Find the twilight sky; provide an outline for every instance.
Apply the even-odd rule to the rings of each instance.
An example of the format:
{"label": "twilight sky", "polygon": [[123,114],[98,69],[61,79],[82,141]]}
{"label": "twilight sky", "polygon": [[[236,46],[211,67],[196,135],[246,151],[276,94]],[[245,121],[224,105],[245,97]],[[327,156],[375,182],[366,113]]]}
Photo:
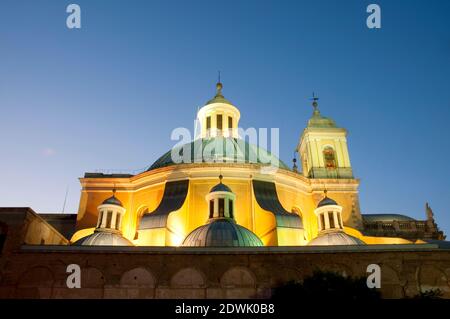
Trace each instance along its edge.
{"label": "twilight sky", "polygon": [[[450,170],[448,166],[450,159],[450,1],[367,1],[357,0],[335,1],[180,1],[2,1],[0,5],[0,201],[0,206],[29,206],[38,212],[61,211],[66,190],[70,189],[65,212],[77,212],[80,186],[78,180],[85,172],[100,169],[144,169],[174,145],[169,133],[176,127],[192,128],[196,110],[214,95],[218,69],[222,71],[223,93],[241,110],[241,127],[280,128],[280,157],[289,165],[300,134],[312,112],[309,98],[314,90],[319,96],[320,111],[347,129],[350,155],[355,175],[361,179],[360,196],[362,213],[403,213],[419,219],[425,219],[424,202],[429,201],[441,229],[450,235]],[[366,27],[366,6],[371,3],[380,4],[382,12],[382,29],[372,31]],[[82,29],[70,31],[66,26],[66,5],[78,3],[82,11]]]}

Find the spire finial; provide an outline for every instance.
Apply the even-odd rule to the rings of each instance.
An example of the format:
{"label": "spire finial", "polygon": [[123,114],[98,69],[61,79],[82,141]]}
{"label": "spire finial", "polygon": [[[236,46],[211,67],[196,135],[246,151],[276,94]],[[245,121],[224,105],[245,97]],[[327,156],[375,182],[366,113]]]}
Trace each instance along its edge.
{"label": "spire finial", "polygon": [[315,91],[314,93],[313,91],[311,100],[313,101],[312,105],[314,108],[314,112],[318,111],[318,102],[316,102],[320,99],[315,95]]}
{"label": "spire finial", "polygon": [[216,85],[216,91],[217,89],[216,96],[222,96],[222,90],[223,86],[221,82],[221,75],[219,70],[218,73],[218,81]]}
{"label": "spire finial", "polygon": [[298,171],[298,168],[296,163],[297,161],[296,156],[296,152],[294,152],[293,161],[293,171],[296,172]]}
{"label": "spire finial", "polygon": [[220,183],[222,183],[223,176],[221,173],[219,176]]}
{"label": "spire finial", "polygon": [[112,192],[113,193],[113,197],[115,197],[116,189],[116,185],[114,184]]}
{"label": "spire finial", "polygon": [[328,193],[327,189],[324,189],[324,196],[327,197],[327,191]]}

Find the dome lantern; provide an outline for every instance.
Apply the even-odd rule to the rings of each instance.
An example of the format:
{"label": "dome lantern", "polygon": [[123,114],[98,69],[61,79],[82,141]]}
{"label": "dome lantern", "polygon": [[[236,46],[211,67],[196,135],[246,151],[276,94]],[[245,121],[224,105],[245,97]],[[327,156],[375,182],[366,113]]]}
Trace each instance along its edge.
{"label": "dome lantern", "polygon": [[116,198],[115,195],[116,190],[114,188],[113,194],[110,198],[106,199],[102,204],[98,206],[98,217],[97,228],[111,229],[119,231],[121,230],[122,218],[126,211],[121,202],[121,201]]}
{"label": "dome lantern", "polygon": [[207,224],[201,226],[193,230],[183,241],[182,246],[189,247],[197,247],[201,246],[206,247],[246,247],[263,246],[262,242],[257,235],[248,229],[236,223],[234,219],[234,207],[235,195],[228,186],[222,183],[222,175],[218,176],[220,180],[219,184],[215,185],[206,196],[209,209],[209,218]]}
{"label": "dome lantern", "polygon": [[209,100],[202,108],[200,108],[197,114],[197,119],[200,126],[200,138],[221,137],[227,137],[238,138],[238,125],[240,117],[240,112],[231,102],[224,97],[222,93],[223,85],[220,81],[220,76],[216,86],[216,93],[213,99]]}
{"label": "dome lantern", "polygon": [[341,216],[342,211],[342,207],[338,205],[335,201],[327,196],[327,192],[325,189],[324,194],[324,198],[318,203],[317,207],[314,211],[318,219],[319,229],[319,233],[323,231],[332,230],[343,230],[342,214]]}
{"label": "dome lantern", "polygon": [[223,176],[221,174],[219,177],[220,183],[211,188],[210,192],[206,196],[206,200],[208,204],[209,212],[209,219],[216,218],[227,218],[234,219],[234,202],[236,197],[235,195],[228,186],[222,183]]}
{"label": "dome lantern", "polygon": [[94,233],[80,239],[74,243],[75,245],[90,246],[134,246],[129,240],[122,236],[121,228],[122,220],[126,210],[123,206],[121,201],[115,197],[116,190],[113,188],[113,195],[102,202],[102,204],[98,206],[98,219]]}
{"label": "dome lantern", "polygon": [[308,245],[312,246],[331,245],[364,245],[365,243],[361,240],[345,233],[342,218],[342,207],[334,200],[327,196],[327,192],[325,189],[324,193],[324,197],[318,204],[314,212],[318,219],[318,224],[319,232],[318,236],[309,242]]}

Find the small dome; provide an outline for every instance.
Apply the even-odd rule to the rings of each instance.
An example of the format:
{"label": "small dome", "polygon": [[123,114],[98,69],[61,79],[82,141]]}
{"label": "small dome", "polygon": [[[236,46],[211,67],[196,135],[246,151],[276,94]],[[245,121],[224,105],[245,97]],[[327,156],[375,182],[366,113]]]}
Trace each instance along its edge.
{"label": "small dome", "polygon": [[345,245],[366,245],[363,241],[357,238],[347,234],[342,231],[334,231],[332,232],[328,232],[321,234],[317,237],[311,240],[307,245],[310,246],[322,246]]}
{"label": "small dome", "polygon": [[134,246],[131,242],[120,234],[120,232],[112,231],[107,231],[103,230],[99,231],[95,230],[93,234],[89,235],[78,240],[73,245],[80,246]]}
{"label": "small dome", "polygon": [[231,189],[226,185],[221,182],[220,183],[211,188],[210,193],[217,192],[228,192],[232,193]]}
{"label": "small dome", "polygon": [[308,122],[307,126],[309,127],[307,128],[335,128],[337,127],[335,121],[330,118],[324,117],[319,114],[318,111],[311,118]]}
{"label": "small dome", "polygon": [[105,205],[114,205],[123,207],[122,202],[119,200],[113,195],[114,196],[112,196],[104,201],[103,202],[102,204]]}
{"label": "small dome", "polygon": [[212,99],[205,103],[207,104],[204,105],[207,105],[215,103],[221,103],[233,105],[230,101],[225,98],[220,94],[221,95],[217,95]]}
{"label": "small dome", "polygon": [[223,97],[221,90],[222,92],[223,87],[222,83],[218,82],[216,85],[216,89],[217,91],[215,97],[207,102],[206,103],[205,105],[207,105],[215,103],[223,103],[232,105],[232,103],[225,98]]}
{"label": "small dome", "polygon": [[182,246],[189,247],[252,247],[263,246],[262,241],[251,231],[246,228],[235,223],[234,220],[226,218],[218,218],[220,219],[215,219],[211,222],[195,229],[187,236],[183,242]]}
{"label": "small dome", "polygon": [[318,203],[317,207],[319,207],[331,205],[338,205],[337,202],[330,198],[326,196]]}
{"label": "small dome", "polygon": [[404,221],[414,221],[416,220],[408,216],[399,214],[362,214],[362,217],[364,221],[369,222],[378,222],[376,221],[383,222]]}

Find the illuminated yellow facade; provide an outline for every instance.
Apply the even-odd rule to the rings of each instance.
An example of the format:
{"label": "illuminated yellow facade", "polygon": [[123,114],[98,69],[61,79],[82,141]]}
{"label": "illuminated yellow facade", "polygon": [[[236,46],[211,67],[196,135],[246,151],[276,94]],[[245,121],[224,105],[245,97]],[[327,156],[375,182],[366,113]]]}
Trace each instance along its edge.
{"label": "illuminated yellow facade", "polygon": [[[188,234],[198,227],[204,225],[208,218],[208,203],[205,198],[212,187],[217,184],[219,174],[223,175],[223,182],[231,189],[235,196],[234,216],[236,223],[255,233],[266,246],[303,246],[318,236],[319,226],[315,211],[319,202],[324,198],[324,190],[342,209],[343,232],[361,240],[366,244],[392,244],[413,242],[402,238],[365,236],[358,196],[359,180],[353,177],[347,145],[346,130],[336,126],[333,120],[321,116],[317,104],[317,99],[313,99],[314,112],[302,134],[297,147],[301,160],[301,172],[281,164],[275,172],[269,174],[262,169],[264,163],[244,161],[174,163],[170,161],[160,165],[152,165],[149,170],[136,175],[87,174],[80,180],[82,188],[77,223],[77,231],[71,239],[72,243],[94,232],[98,219],[98,207],[111,195],[113,190],[125,209],[121,225],[122,235],[136,246],[180,246]],[[218,83],[216,96],[200,109],[196,117],[201,126],[199,139],[217,138],[238,139],[239,110],[222,96],[222,84]],[[264,192],[270,192],[270,185],[275,185],[274,195],[268,206],[263,205],[259,193],[258,184],[263,182]],[[168,194],[168,184],[186,181],[186,188],[179,185],[182,195]]]}

